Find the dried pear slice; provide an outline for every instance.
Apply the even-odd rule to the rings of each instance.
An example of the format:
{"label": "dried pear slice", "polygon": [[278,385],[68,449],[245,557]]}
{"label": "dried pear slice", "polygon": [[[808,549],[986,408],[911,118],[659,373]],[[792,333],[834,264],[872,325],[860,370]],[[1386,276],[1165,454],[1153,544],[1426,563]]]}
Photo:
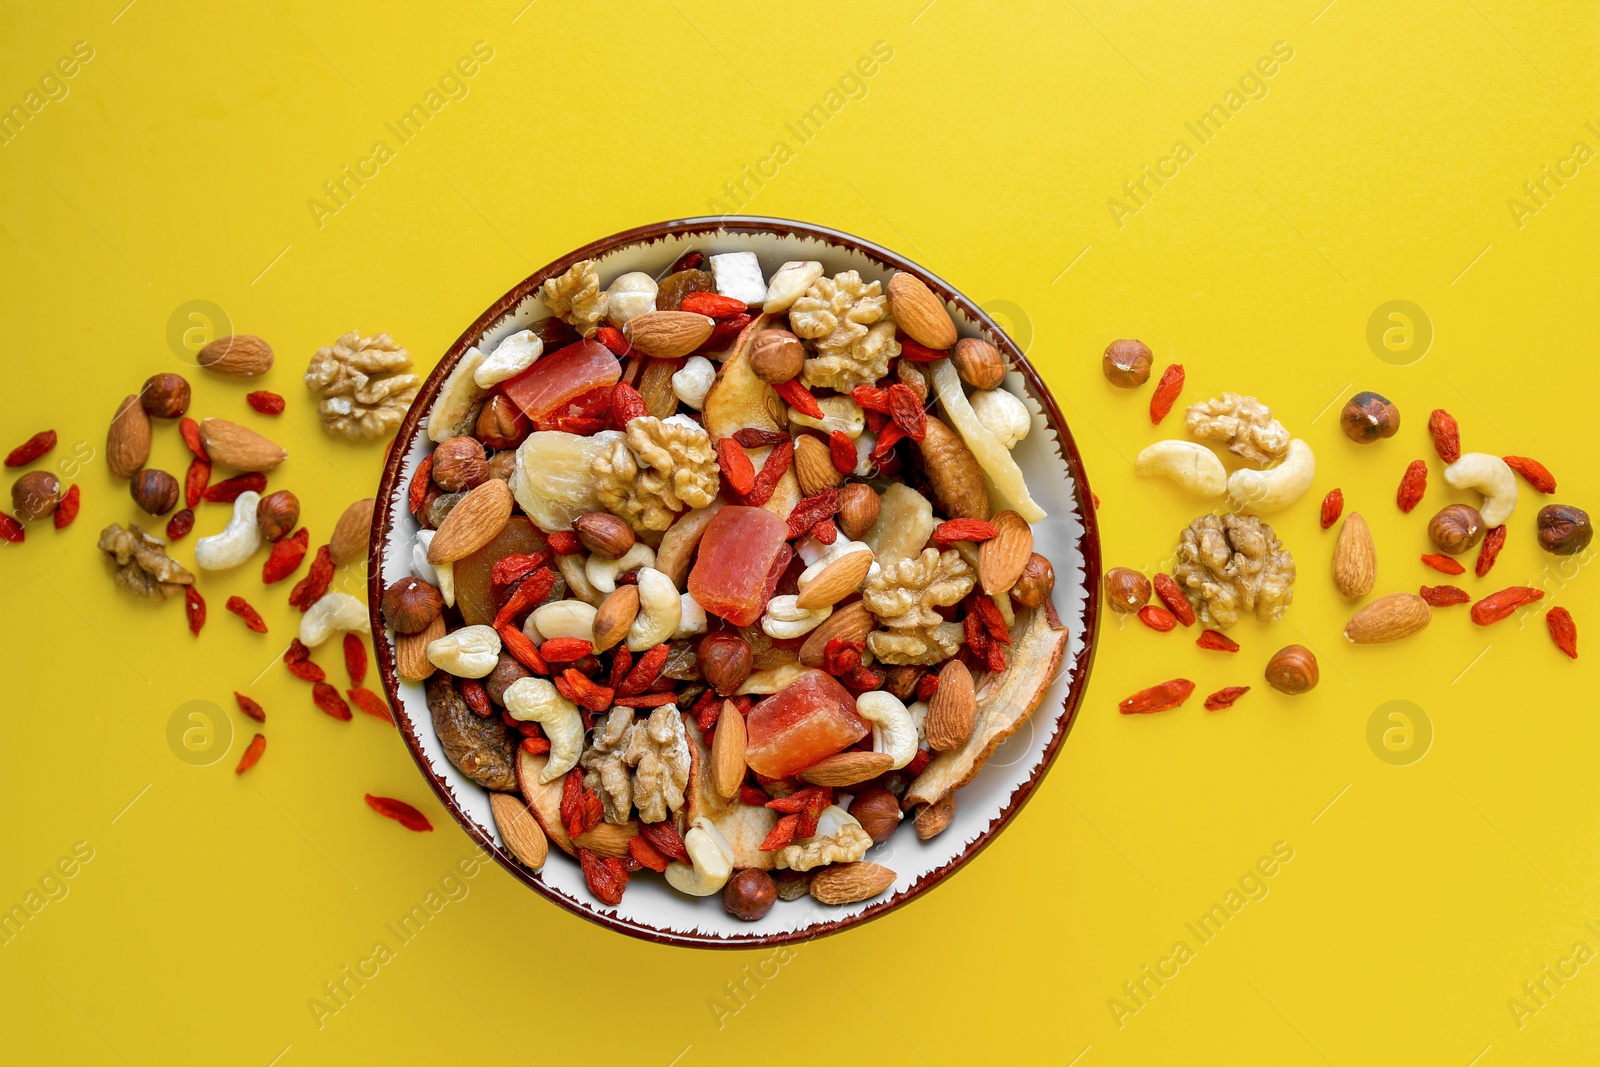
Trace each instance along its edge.
{"label": "dried pear slice", "polygon": [[560,431],[535,431],[517,449],[515,470],[511,485],[517,502],[538,527],[547,532],[570,531],[574,520],[583,514],[605,510],[595,495],[597,481],[591,469],[594,458],[625,436],[619,431],[608,430],[586,437]]}
{"label": "dried pear slice", "polygon": [[1009,452],[996,436],[982,425],[963,391],[959,375],[947,358],[932,363],[932,382],[944,415],[968,446],[984,472],[994,510],[1014,510],[1029,524],[1041,522],[1048,514],[1030,496],[1021,470]]}

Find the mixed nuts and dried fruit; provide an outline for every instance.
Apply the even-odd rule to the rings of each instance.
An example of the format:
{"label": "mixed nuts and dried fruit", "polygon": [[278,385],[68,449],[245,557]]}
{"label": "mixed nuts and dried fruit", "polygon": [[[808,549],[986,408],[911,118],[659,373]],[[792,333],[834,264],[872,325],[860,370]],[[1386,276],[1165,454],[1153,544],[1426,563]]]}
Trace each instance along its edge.
{"label": "mixed nuts and dried fruit", "polygon": [[769,274],[753,252],[689,253],[658,278],[637,271],[603,280],[589,259],[542,284],[549,316],[459,359],[426,416],[431,451],[411,468],[407,504],[418,525],[410,574],[388,585],[381,600],[401,678],[424,684],[435,728],[451,763],[487,790],[506,848],[531,869],[546,863],[550,842],[576,860],[596,901],[618,905],[633,873],[648,867],[688,896],[720,895],[729,914],[754,922],[779,901],[805,896],[837,906],[885,893],[897,875],[866,857],[907,815],[924,840],[950,826],[957,792],[1032,712],[1054,675],[1068,637],[1050,602],[1055,571],[1034,549],[1032,525],[1044,517],[1009,450],[1033,428],[1033,410],[1006,385],[1006,358],[987,339],[960,336],[943,300],[913,274],[895,273],[884,283],[814,262],[785,262]]}
{"label": "mixed nuts and dried fruit", "polygon": [[[1202,514],[1179,534],[1172,574],[1145,575],[1127,567],[1111,567],[1104,576],[1105,601],[1114,612],[1133,615],[1148,628],[1163,633],[1200,621],[1209,626],[1195,643],[1202,649],[1238,652],[1240,645],[1220,632],[1251,613],[1264,624],[1280,620],[1293,600],[1296,564],[1276,533],[1258,516],[1288,508],[1309,490],[1316,476],[1311,446],[1293,437],[1257,398],[1227,392],[1188,408],[1183,424],[1193,440],[1171,439],[1150,444],[1134,459],[1137,474],[1166,477],[1193,495],[1223,502],[1227,510]],[[1423,565],[1450,576],[1465,575],[1466,567],[1454,558],[1477,550],[1475,576],[1486,577],[1506,543],[1510,518],[1518,503],[1518,478],[1544,496],[1555,493],[1556,480],[1544,464],[1527,457],[1462,452],[1459,422],[1442,408],[1432,411],[1426,426],[1448,487],[1478,494],[1479,504],[1445,504],[1428,522],[1425,535],[1438,551],[1421,555]],[[1418,593],[1393,592],[1366,603],[1350,617],[1343,635],[1354,644],[1388,643],[1416,634],[1428,626],[1433,608],[1469,603],[1472,622],[1488,626],[1545,597],[1544,590],[1518,585],[1478,598],[1457,585],[1422,585]],[[1378,582],[1377,554],[1370,528],[1358,511],[1345,512],[1344,490],[1335,487],[1321,499],[1319,524],[1324,531],[1340,524],[1333,550],[1332,577],[1336,590],[1351,601],[1367,598]],[[1400,426],[1400,409],[1379,393],[1363,390],[1346,402],[1339,421],[1346,437],[1362,446],[1394,437]],[[1587,549],[1593,532],[1586,511],[1554,503],[1541,509],[1536,518],[1538,544],[1553,555],[1575,555]],[[1319,666],[1312,650],[1294,643],[1275,652],[1265,667],[1265,681],[1282,693],[1296,696],[1317,686]],[[1140,340],[1115,340],[1101,357],[1104,374],[1113,386],[1136,389],[1149,380],[1154,353]],[[1193,682],[1180,678],[1140,691],[1120,704],[1125,715],[1176,709],[1193,693]],[[1402,473],[1395,503],[1404,514],[1413,511],[1427,495],[1428,461],[1416,458]],[[1182,366],[1165,369],[1151,401],[1151,423],[1160,423],[1176,401],[1185,378]],[[1576,626],[1567,608],[1551,608],[1546,617],[1551,637],[1559,650],[1576,659]],[[1231,707],[1250,687],[1230,686],[1205,699],[1207,711]],[[1212,446],[1225,447],[1240,464],[1231,473]]]}

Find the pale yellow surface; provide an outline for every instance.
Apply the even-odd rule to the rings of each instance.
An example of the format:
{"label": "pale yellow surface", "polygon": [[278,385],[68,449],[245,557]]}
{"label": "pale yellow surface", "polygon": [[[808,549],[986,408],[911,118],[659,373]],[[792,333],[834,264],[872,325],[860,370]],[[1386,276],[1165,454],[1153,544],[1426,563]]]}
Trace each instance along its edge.
{"label": "pale yellow surface", "polygon": [[[1600,147],[1595,6],[1478,0],[1220,5],[1002,4],[604,5],[552,0],[363,7],[281,0],[219,4],[11,4],[0,24],[0,104],[9,109],[82,40],[94,55],[0,150],[4,449],[46,425],[62,435],[53,462],[79,457],[84,513],[69,533],[43,528],[0,553],[7,694],[0,759],[0,908],[19,906],[78,841],[94,855],[0,950],[0,1022],[7,1063],[321,1063],[1028,1063],[1543,1064],[1590,1062],[1600,1013],[1595,577],[1536,548],[1527,487],[1500,565],[1473,592],[1524,582],[1548,589],[1546,605],[1488,631],[1448,608],[1422,636],[1386,649],[1347,646],[1315,500],[1337,484],[1374,527],[1383,592],[1439,579],[1415,561],[1443,484],[1408,518],[1392,502],[1401,469],[1431,452],[1423,425],[1431,407],[1454,411],[1469,449],[1542,457],[1561,479],[1560,500],[1600,506],[1595,465],[1595,269],[1600,163],[1590,159],[1539,205],[1522,186]],[[386,726],[328,720],[275,662],[291,626],[284,586],[263,593],[254,566],[206,582],[213,620],[196,643],[176,602],[157,609],[115,594],[92,545],[100,527],[136,514],[102,457],[114,405],[153,371],[186,369],[165,338],[175,308],[208,299],[280,353],[263,385],[290,398],[278,424],[247,413],[240,384],[194,375],[197,409],[272,429],[292,454],[274,482],[295,488],[319,544],[343,505],[374,488],[383,450],[330,440],[298,380],[310,352],[348,330],[389,331],[428,367],[489,302],[534,268],[601,234],[709,209],[797,217],[858,233],[913,257],[1011,321],[1063,404],[1101,498],[1106,563],[1156,569],[1200,504],[1132,475],[1131,456],[1181,424],[1148,425],[1147,394],[1111,390],[1097,368],[1106,341],[1136,335],[1188,369],[1187,402],[1230,388],[1257,393],[1318,455],[1313,493],[1276,523],[1301,565],[1298,601],[1282,625],[1241,625],[1237,658],[1108,618],[1081,718],[1046,784],[1002,839],[952,882],[881,922],[783,955],[667,950],[609,934],[549,905],[487,866],[407,944],[387,929],[472,853]],[[1119,698],[1169,676],[1258,685],[1233,711],[1122,718]],[[195,769],[168,749],[167,718],[191,699],[217,703],[236,734],[221,762]],[[1391,299],[1424,308],[1435,338],[1421,361],[1393,366],[1368,349],[1368,317]],[[1422,761],[1394,767],[1368,748],[1368,717],[1391,699],[1421,707],[1434,736]],[[1361,451],[1338,434],[1338,404],[1361,387],[1386,392],[1406,413],[1400,437]],[[1259,685],[1266,655],[1291,640],[1322,652],[1322,687],[1294,702]],[[493,55],[406,144],[387,130],[482,40]],[[1293,53],[1206,144],[1187,129],[1278,43]],[[1281,842],[1292,855],[1208,944],[1188,929]],[[393,155],[319,226],[307,202],[383,140]],[[383,941],[393,956],[320,1025],[308,1002]],[[231,773],[251,726],[231,708],[236,687],[268,707],[268,754],[244,780]],[[363,791],[413,799],[439,826],[417,837],[367,811]],[[1559,657],[1543,630],[1548,603],[1568,606],[1586,629],[1586,660]],[[1183,940],[1193,955],[1140,1010],[1123,990]],[[1192,156],[1139,204],[1121,189],[1183,140]],[[232,591],[257,599],[274,630],[257,638],[221,609]],[[151,461],[182,471],[183,448],[168,424]],[[836,111],[803,142],[789,126],[817,104]],[[866,80],[845,77],[879,41],[893,52]],[[1546,989],[1518,1021],[1507,1001],[1541,978]],[[769,176],[730,197],[746,166]],[[317,657],[342,681],[333,646]]]}

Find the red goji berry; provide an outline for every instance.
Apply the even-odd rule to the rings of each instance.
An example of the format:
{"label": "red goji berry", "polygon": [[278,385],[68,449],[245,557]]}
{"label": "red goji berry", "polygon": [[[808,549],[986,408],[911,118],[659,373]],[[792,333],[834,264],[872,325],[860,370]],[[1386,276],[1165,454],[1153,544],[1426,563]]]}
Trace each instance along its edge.
{"label": "red goji berry", "polygon": [[347,632],[343,637],[342,646],[343,655],[348,675],[353,685],[361,686],[364,681],[368,667],[368,655],[359,634]]}
{"label": "red goji berry", "polygon": [[1185,369],[1177,363],[1167,367],[1153,392],[1150,404],[1150,415],[1152,424],[1158,424],[1166,417],[1182,390],[1185,380]]}
{"label": "red goji berry", "polygon": [[500,609],[492,623],[497,629],[515,623],[517,616],[535,607],[547,597],[554,587],[557,575],[547,567],[540,567],[518,584],[514,593]]}
{"label": "red goji berry", "polygon": [[864,641],[854,641],[839,637],[829,639],[825,646],[823,658],[823,669],[831,675],[838,676],[852,671],[863,664]]}
{"label": "red goji berry", "polygon": [[792,844],[795,839],[801,816],[797,813],[791,813],[781,817],[773,829],[758,848],[764,852],[772,852]]}
{"label": "red goji berry", "polygon": [[208,502],[231,503],[246,491],[250,491],[259,493],[266,488],[267,480],[266,475],[258,472],[253,472],[235,476],[224,481],[206,487],[203,493],[203,499]]}
{"label": "red goji berry", "polygon": [[1489,625],[1509,617],[1517,608],[1536,602],[1544,597],[1544,591],[1528,587],[1509,587],[1483,598],[1473,605],[1470,613],[1473,622],[1481,626]]}
{"label": "red goji berry", "polygon": [[1547,627],[1554,643],[1558,649],[1573,659],[1578,658],[1577,645],[1577,633],[1575,622],[1566,607],[1554,607],[1546,615]]}
{"label": "red goji berry", "polygon": [[347,691],[348,698],[362,711],[391,725],[396,725],[392,711],[386,701],[376,693],[363,687],[358,686]]}
{"label": "red goji berry", "polygon": [[1179,622],[1186,627],[1194,625],[1195,616],[1191,605],[1175,580],[1167,573],[1157,573],[1152,580],[1153,588],[1156,595]]}
{"label": "red goji berry", "polygon": [[434,459],[431,453],[422,459],[412,476],[408,489],[408,509],[413,516],[419,515],[423,508],[431,485],[431,477]]}
{"label": "red goji berry", "polygon": [[1342,491],[1336,488],[1330,491],[1324,499],[1321,508],[1321,528],[1325,530],[1330,528],[1338,519],[1342,513],[1344,501]]}
{"label": "red goji berry", "polygon": [[266,415],[275,416],[280,414],[285,410],[286,402],[284,398],[278,394],[264,390],[252,391],[246,395],[247,404],[256,412]]}
{"label": "red goji berry", "polygon": [[1427,482],[1427,467],[1424,461],[1416,460],[1409,465],[1402,478],[1397,494],[1397,504],[1403,513],[1408,513],[1413,510],[1425,494]]}
{"label": "red goji berry", "polygon": [[591,654],[594,649],[590,641],[578,638],[557,637],[546,640],[540,646],[540,654],[550,663],[571,663]]}
{"label": "red goji berry", "polygon": [[490,698],[484,685],[476,679],[457,679],[457,688],[463,700],[474,714],[481,718],[489,718],[493,712]]}
{"label": "red goji berry", "polygon": [[1442,461],[1447,464],[1455,463],[1461,456],[1459,427],[1456,419],[1443,409],[1436,409],[1431,412],[1428,422],[1428,427],[1438,454]]}
{"label": "red goji berry", "polygon": [[880,431],[876,442],[868,457],[872,463],[881,465],[888,459],[894,448],[906,435],[897,423],[890,422]]}
{"label": "red goji berry", "polygon": [[975,596],[972,601],[972,612],[977,616],[989,637],[998,644],[1009,646],[1011,641],[1008,629],[999,608],[991,598],[984,596]]}
{"label": "red goji berry", "polygon": [[666,856],[687,863],[691,861],[684,842],[675,826],[669,821],[654,823],[641,823],[639,835],[649,841],[652,846]]}
{"label": "red goji berry", "polygon": [[1475,567],[1475,572],[1478,577],[1484,577],[1493,566],[1505,543],[1508,529],[1502,524],[1489,530],[1485,536]]}
{"label": "red goji berry", "polygon": [[191,452],[195,458],[209,463],[209,456],[204,446],[198,423],[193,418],[185,417],[179,421],[179,429],[186,446]]}
{"label": "red goji berry", "polygon": [[57,444],[57,433],[52,430],[45,430],[34,435],[9,453],[4,462],[5,467],[14,468],[28,465],[49,452]]}
{"label": "red goji berry", "polygon": [[840,682],[847,687],[860,691],[876,690],[883,686],[883,675],[864,666],[859,666],[839,677]]}
{"label": "red goji berry", "polygon": [[918,701],[926,702],[931,700],[939,688],[939,677],[937,673],[929,672],[919,679],[916,685],[915,695]]}
{"label": "red goji berry", "polygon": [[842,475],[850,475],[856,469],[857,457],[854,441],[842,430],[835,430],[830,433],[829,442],[830,458],[835,470]]}
{"label": "red goji berry", "polygon": [[236,768],[236,773],[241,775],[252,768],[259,760],[266,747],[266,738],[261,734],[257,733],[253,737],[242,756]]}
{"label": "red goji berry", "polygon": [[887,391],[890,407],[890,413],[894,423],[904,431],[905,435],[916,441],[923,441],[926,431],[926,412],[920,399],[910,387],[901,383],[896,383],[889,386]]}
{"label": "red goji berry", "polygon": [[587,848],[579,848],[578,853],[581,869],[586,883],[597,900],[606,905],[615,907],[621,903],[629,878],[626,862],[619,857],[601,858]]}
{"label": "red goji berry", "polygon": [[[698,251],[690,251],[681,256],[671,267],[667,274],[677,273],[688,270],[697,270],[703,262],[703,254]],[[683,862],[689,862],[686,857]]]}
{"label": "red goji berry", "polygon": [[562,795],[559,805],[559,812],[562,823],[571,837],[576,837],[588,831],[600,822],[603,816],[603,807],[597,793],[583,786],[583,771],[575,766],[564,778]]}
{"label": "red goji berry", "polygon": [[76,518],[80,508],[80,491],[77,483],[69,486],[58,506],[53,518],[54,527],[58,530],[64,529],[70,525]]}
{"label": "red goji berry", "polygon": [[1213,711],[1224,710],[1231,707],[1238,699],[1250,691],[1250,686],[1231,686],[1220,690],[1208,696],[1203,704],[1207,711]]}
{"label": "red goji berry", "polygon": [[235,690],[234,695],[241,712],[257,722],[264,723],[266,718],[264,710],[257,701]]}
{"label": "red goji berry", "polygon": [[1451,585],[1427,586],[1420,586],[1420,595],[1430,606],[1439,607],[1456,605],[1470,602],[1472,597],[1467,591]]}
{"label": "red goji berry", "polygon": [[330,716],[341,721],[349,721],[352,717],[352,713],[348,705],[335,687],[324,681],[315,681],[313,685],[313,701],[318,708]]}
{"label": "red goji berry", "polygon": [[803,415],[819,420],[825,417],[823,412],[813,396],[798,380],[792,379],[785,382],[773,384],[773,388],[789,406]]}
{"label": "red goji berry", "polygon": [[328,545],[322,545],[318,550],[305,578],[301,579],[291,591],[289,602],[291,606],[298,607],[303,614],[328,591],[334,572]]}
{"label": "red goji berry", "polygon": [[571,555],[580,553],[584,551],[583,544],[573,531],[552,531],[546,535],[548,544],[551,551],[558,555]]}
{"label": "red goji berry", "polygon": [[791,539],[800,536],[818,523],[830,518],[839,512],[839,489],[830,487],[815,495],[800,500],[791,512],[788,521],[788,535]]}
{"label": "red goji berry", "polygon": [[625,382],[618,382],[613,388],[610,399],[609,408],[611,420],[619,428],[625,428],[631,420],[648,414],[648,409],[642,396],[638,390]]}
{"label": "red goji berry", "polygon": [[670,690],[650,693],[634,696],[619,696],[613,698],[613,705],[617,707],[644,708],[652,708],[671,703],[675,703],[677,699],[677,694]]}
{"label": "red goji berry", "polygon": [[211,475],[211,466],[208,461],[196,458],[189,465],[185,479],[185,502],[187,507],[192,509],[203,500]]}
{"label": "red goji berry", "polygon": [[491,585],[496,594],[497,599],[504,596],[508,591],[549,561],[551,552],[538,552],[529,554],[518,554],[502,558],[493,565],[491,572]]}
{"label": "red goji berry", "polygon": [[747,313],[742,313],[729,318],[716,322],[711,333],[698,351],[715,353],[723,351],[732,345],[739,335],[756,317]]}
{"label": "red goji berry", "polygon": [[754,487],[756,474],[750,459],[736,440],[730,437],[718,441],[716,447],[718,465],[730,488],[740,496],[748,495]]}
{"label": "red goji berry", "polygon": [[[670,647],[664,643],[655,646],[643,653],[629,671],[623,682],[614,691],[616,696],[633,696],[645,692],[660,675],[670,654]],[[599,708],[590,710],[604,710]]]}
{"label": "red goji berry", "polygon": [[623,644],[615,647],[609,678],[610,684],[614,690],[621,685],[625,679],[632,664],[632,652]]}
{"label": "red goji berry", "polygon": [[0,538],[11,543],[23,543],[25,539],[25,529],[17,519],[9,514],[0,511]]}
{"label": "red goji berry", "polygon": [[1442,573],[1453,576],[1465,573],[1465,569],[1459,562],[1448,556],[1436,554],[1426,554],[1419,557],[1425,565]]}
{"label": "red goji berry", "polygon": [[742,446],[750,449],[765,447],[770,447],[791,442],[789,435],[781,431],[767,430],[754,427],[744,427],[734,433],[731,437]]}
{"label": "red goji berry", "polygon": [[1140,691],[1120,702],[1119,709],[1122,714],[1141,714],[1158,712],[1173,709],[1184,703],[1195,689],[1195,683],[1180,677]]}
{"label": "red goji berry", "polygon": [[187,622],[192,634],[197,636],[205,623],[207,616],[207,608],[204,598],[193,585],[187,585],[185,589],[185,609]]}
{"label": "red goji berry", "polygon": [[741,783],[739,789],[739,799],[741,803],[751,806],[758,807],[763,806],[769,795],[759,788],[746,783]]}
{"label": "red goji berry", "polygon": [[550,668],[532,641],[516,626],[509,623],[496,628],[501,638],[503,650],[531,671],[538,674],[550,674]]}
{"label": "red goji berry", "polygon": [[619,357],[626,357],[632,348],[630,344],[621,330],[610,326],[602,326],[596,329],[594,339],[602,344],[615,355]]}
{"label": "red goji berry", "polygon": [[309,533],[308,528],[302,527],[291,536],[282,538],[273,543],[267,559],[263,564],[262,579],[263,583],[268,585],[273,584],[286,578],[298,569],[309,548]]}
{"label": "red goji berry", "polygon": [[871,411],[881,413],[886,415],[890,413],[888,390],[872,386],[862,385],[851,389],[851,397],[866,411]]}
{"label": "red goji berry", "polygon": [[1237,653],[1240,649],[1240,644],[1218,631],[1209,629],[1202,631],[1196,642],[1197,646],[1203,649]]}
{"label": "red goji berry", "polygon": [[313,683],[326,681],[326,674],[320,666],[309,660],[287,661],[286,666],[290,673],[300,680]]}
{"label": "red goji berry", "polygon": [[370,808],[382,816],[396,821],[409,830],[417,832],[433,831],[433,827],[425,815],[410,804],[391,798],[379,797],[369,793],[364,796],[365,801]]}
{"label": "red goji berry", "polygon": [[225,604],[226,610],[240,617],[253,632],[264,633],[268,632],[267,625],[258,612],[242,597],[236,595],[229,597]]}
{"label": "red goji berry", "polygon": [[174,542],[180,540],[192,531],[195,521],[194,512],[188,508],[184,508],[174,514],[167,524],[166,533],[169,542]]}
{"label": "red goji berry", "polygon": [[543,737],[525,736],[521,743],[523,749],[533,756],[551,751],[551,743]]}
{"label": "red goji berry", "polygon": [[1178,621],[1175,615],[1165,608],[1152,605],[1147,605],[1139,610],[1137,616],[1141,622],[1150,628],[1159,632],[1168,632],[1175,628]]}
{"label": "red goji berry", "polygon": [[969,612],[963,620],[963,626],[966,645],[972,651],[980,657],[986,655],[990,643],[990,638],[981,618],[974,612]]}
{"label": "red goji berry", "polygon": [[958,518],[944,521],[935,526],[932,536],[935,544],[942,549],[962,541],[981,543],[997,536],[997,529],[989,522],[973,518]]}
{"label": "red goji berry", "polygon": [[1550,471],[1541,463],[1531,458],[1518,456],[1505,456],[1503,461],[1527,481],[1532,488],[1543,494],[1551,494],[1555,492],[1556,482]]}
{"label": "red goji berry", "polygon": [[897,331],[896,338],[901,348],[901,357],[913,363],[928,363],[945,358],[949,355],[949,351],[929,348],[911,338],[902,331]]}
{"label": "red goji berry", "polygon": [[715,319],[723,319],[744,313],[748,307],[744,301],[719,294],[706,292],[691,292],[684,295],[680,303],[679,310],[706,316]]}
{"label": "red goji berry", "polygon": [[537,425],[537,429],[545,431],[558,431],[580,436],[590,436],[605,428],[605,420],[597,418],[567,415],[563,415],[544,420]]}
{"label": "red goji berry", "polygon": [[643,867],[663,873],[670,863],[670,858],[662,853],[642,834],[637,834],[628,839],[628,851],[633,860]]}
{"label": "red goji berry", "polygon": [[778,482],[790,467],[793,456],[793,446],[792,441],[786,440],[773,447],[756,478],[751,491],[744,499],[749,506],[762,506],[770,500]]}
{"label": "red goji berry", "polygon": [[297,637],[292,639],[282,658],[284,663],[304,662],[310,659],[310,650]]}
{"label": "red goji berry", "polygon": [[823,545],[832,545],[838,538],[838,528],[832,519],[826,519],[819,522],[810,528],[810,536]]}

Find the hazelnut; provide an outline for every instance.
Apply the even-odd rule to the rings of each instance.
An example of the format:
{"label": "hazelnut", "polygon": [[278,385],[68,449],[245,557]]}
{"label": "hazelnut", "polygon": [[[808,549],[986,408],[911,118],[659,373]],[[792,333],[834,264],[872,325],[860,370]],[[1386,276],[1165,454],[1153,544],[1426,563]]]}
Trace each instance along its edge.
{"label": "hazelnut", "polygon": [[607,512],[596,512],[580,516],[573,522],[573,529],[579,541],[592,553],[611,559],[619,559],[635,546],[636,536],[628,522],[617,516]]}
{"label": "hazelnut", "polygon": [[447,493],[464,492],[486,481],[488,477],[487,457],[482,443],[470,436],[456,436],[439,443],[434,450],[432,476],[434,482]]}
{"label": "hazelnut", "polygon": [[526,437],[530,427],[528,420],[521,410],[505,395],[497,393],[486,402],[475,425],[475,435],[489,449],[502,450],[514,448]]}
{"label": "hazelnut", "polygon": [[160,373],[152,376],[145,381],[139,394],[141,406],[150,417],[174,419],[183,416],[189,408],[191,397],[190,385],[182,376],[171,373]]}
{"label": "hazelnut", "polygon": [[956,806],[955,792],[950,792],[939,800],[926,806],[919,812],[914,821],[915,832],[920,840],[929,840],[947,829],[954,817]]}
{"label": "hazelnut", "polygon": [[875,845],[881,844],[891,836],[900,822],[901,814],[898,801],[892,793],[881,787],[869,787],[855,795],[848,808],[849,814],[855,818],[872,839]]}
{"label": "hazelnut", "polygon": [[1355,395],[1344,407],[1341,416],[1341,427],[1348,438],[1357,443],[1366,444],[1391,437],[1398,431],[1400,424],[1400,414],[1397,407],[1385,397],[1375,392],[1364,391]]}
{"label": "hazelnut", "polygon": [[144,468],[134,474],[130,481],[131,495],[140,508],[153,516],[165,515],[175,507],[179,497],[180,487],[175,477],[167,472],[150,468]]}
{"label": "hazelnut", "polygon": [[1103,353],[1102,367],[1104,375],[1113,385],[1123,388],[1136,388],[1143,385],[1148,380],[1152,363],[1152,350],[1141,341],[1134,339],[1120,339],[1112,342]]}
{"label": "hazelnut", "polygon": [[843,533],[852,540],[859,540],[876,522],[880,513],[881,503],[879,495],[871,486],[863,483],[851,483],[841,488],[839,499],[838,525]]}
{"label": "hazelnut", "polygon": [[503,705],[505,690],[516,681],[531,676],[531,672],[510,654],[502,651],[499,656],[496,667],[482,681],[490,697],[495,703]]}
{"label": "hazelnut", "polygon": [[59,480],[54,474],[43,470],[35,470],[21,475],[11,488],[14,516],[22,522],[33,522],[50,516],[56,511],[61,499],[62,492]]}
{"label": "hazelnut", "polygon": [[1114,567],[1105,574],[1105,591],[1109,606],[1118,613],[1134,613],[1149,601],[1152,591],[1150,581],[1141,573],[1125,567]]}
{"label": "hazelnut", "polygon": [[1567,505],[1552,504],[1541,508],[1536,517],[1539,544],[1547,551],[1557,555],[1575,555],[1584,551],[1590,543],[1592,536],[1592,528],[1587,513],[1581,509]]}
{"label": "hazelnut", "polygon": [[958,340],[951,353],[951,361],[963,381],[975,388],[985,390],[994,388],[1000,384],[1006,373],[1005,359],[994,345],[980,338],[969,337]]}
{"label": "hazelnut", "polygon": [[410,634],[422,632],[440,615],[443,607],[442,595],[435,587],[415,577],[404,577],[390,585],[383,594],[380,607],[386,623],[398,634]]}
{"label": "hazelnut", "polygon": [[277,541],[293,532],[298,522],[300,511],[299,502],[295,494],[287,490],[279,490],[259,500],[256,517],[257,524],[263,538],[269,541]]}
{"label": "hazelnut", "polygon": [[749,678],[753,668],[753,652],[748,642],[737,634],[724,631],[710,634],[700,640],[697,652],[699,667],[704,680],[721,696],[731,695]]}
{"label": "hazelnut", "polygon": [[764,381],[775,384],[790,381],[801,372],[805,354],[804,346],[798,337],[788,330],[772,329],[761,332],[754,340],[748,357],[753,374]]}
{"label": "hazelnut", "polygon": [[1298,695],[1314,689],[1320,679],[1317,659],[1310,650],[1300,645],[1289,645],[1280,650],[1271,658],[1265,670],[1266,681],[1275,689],[1289,695]]}
{"label": "hazelnut", "polygon": [[1051,596],[1055,580],[1053,567],[1047,558],[1036,552],[1031,554],[1010,594],[1014,601],[1026,608],[1038,608]]}
{"label": "hazelnut", "polygon": [[1477,545],[1482,539],[1486,531],[1482,517],[1478,509],[1466,504],[1453,504],[1447,506],[1434,515],[1427,528],[1428,536],[1441,551],[1452,555],[1464,553]]}
{"label": "hazelnut", "polygon": [[754,922],[765,916],[777,900],[777,887],[772,877],[765,871],[753,867],[736,872],[724,889],[723,900],[725,911],[743,921]]}

